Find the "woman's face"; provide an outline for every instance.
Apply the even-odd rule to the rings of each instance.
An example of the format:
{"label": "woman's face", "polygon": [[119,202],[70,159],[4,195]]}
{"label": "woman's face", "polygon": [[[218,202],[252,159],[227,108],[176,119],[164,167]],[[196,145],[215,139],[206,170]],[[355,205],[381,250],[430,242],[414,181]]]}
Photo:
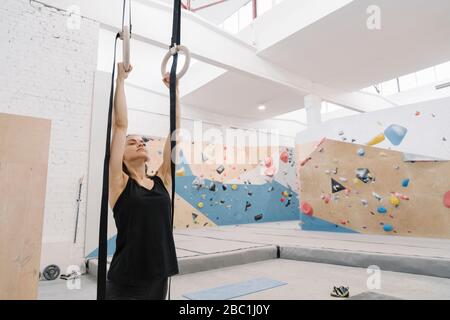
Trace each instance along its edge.
{"label": "woman's face", "polygon": [[149,160],[149,156],[148,151],[146,147],[146,144],[141,136],[137,135],[131,135],[127,137],[124,155],[124,160],[129,161],[134,161],[140,159],[141,159],[145,162]]}

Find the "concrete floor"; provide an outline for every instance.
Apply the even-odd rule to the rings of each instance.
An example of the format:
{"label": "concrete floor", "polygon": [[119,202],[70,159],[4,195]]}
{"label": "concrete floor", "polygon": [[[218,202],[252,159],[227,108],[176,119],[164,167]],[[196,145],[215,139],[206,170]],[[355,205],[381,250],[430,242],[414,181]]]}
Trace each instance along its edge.
{"label": "concrete floor", "polygon": [[[172,277],[172,300],[184,300],[183,294],[190,293],[229,284],[237,283],[256,278],[263,277],[286,282],[287,285],[237,298],[241,300],[305,300],[310,299],[315,300],[336,299],[329,296],[333,285],[345,285],[350,287],[350,291],[352,296],[369,291],[366,284],[368,276],[366,269],[314,263],[280,259],[276,259],[232,267]],[[450,299],[450,279],[446,279],[392,272],[381,271],[381,289],[374,292],[397,298],[406,299]],[[39,300],[77,300],[82,299],[91,300],[96,298],[96,282],[92,277],[84,276],[81,280],[81,290],[68,290],[64,281],[60,280],[49,282],[41,282],[39,288]]]}
{"label": "concrete floor", "polygon": [[[179,230],[174,231],[178,257],[181,263],[189,260],[198,262],[197,266],[207,264],[210,257],[231,253],[235,256],[228,258],[240,261],[239,255],[250,255],[248,251],[263,250],[275,246],[314,249],[329,249],[344,254],[355,254],[362,253],[368,256],[387,255],[405,258],[423,258],[428,269],[431,264],[441,265],[445,270],[450,263],[450,240],[423,238],[317,232],[301,231],[296,221],[285,222]],[[362,268],[331,264],[279,259],[273,259],[200,272],[193,263],[188,273],[172,278],[172,299],[184,299],[182,295],[188,293],[263,277],[286,282],[287,285],[242,297],[238,299],[331,299],[329,293],[334,285],[349,285],[352,296],[368,291],[366,284],[368,276],[366,268]],[[407,299],[450,299],[450,279],[402,273],[405,270],[396,270],[401,272],[382,271],[381,289],[375,292],[398,298]],[[82,277],[82,290],[67,290],[65,281],[41,282],[39,288],[39,299],[96,299],[96,282],[92,275]],[[94,275],[95,261],[89,271]]]}

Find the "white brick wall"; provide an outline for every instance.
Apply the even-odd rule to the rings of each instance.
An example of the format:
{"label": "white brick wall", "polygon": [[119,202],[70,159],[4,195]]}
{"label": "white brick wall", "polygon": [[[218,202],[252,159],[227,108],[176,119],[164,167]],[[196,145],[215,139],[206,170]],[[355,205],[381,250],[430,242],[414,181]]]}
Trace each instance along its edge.
{"label": "white brick wall", "polygon": [[83,188],[80,213],[77,244],[73,245],[73,240],[75,225],[77,186],[79,178],[84,175],[87,179],[91,113],[94,76],[96,67],[99,25],[93,21],[82,18],[80,30],[68,30],[67,25],[68,16],[64,13],[29,0],[2,0],[0,11],[0,66],[0,112],[51,119],[52,123],[43,238],[43,246],[41,267],[52,263],[60,265],[63,269],[69,264],[80,264],[83,260],[84,232],[86,205],[86,187]]}

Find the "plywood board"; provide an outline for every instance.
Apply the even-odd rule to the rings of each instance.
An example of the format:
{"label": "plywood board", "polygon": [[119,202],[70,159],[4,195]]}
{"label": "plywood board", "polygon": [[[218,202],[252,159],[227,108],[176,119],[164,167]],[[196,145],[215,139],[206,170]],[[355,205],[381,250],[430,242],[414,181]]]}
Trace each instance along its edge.
{"label": "plywood board", "polygon": [[[357,232],[371,234],[392,234],[422,237],[450,238],[450,209],[443,206],[443,195],[450,190],[450,161],[424,162],[403,162],[403,153],[394,151],[331,140],[327,140],[311,154],[311,159],[300,170],[300,198],[302,203],[307,202],[313,207],[313,217],[338,226],[343,226]],[[365,183],[356,177],[357,168],[368,168],[375,180]],[[407,196],[410,200],[400,199],[400,203],[397,207],[390,203],[391,193],[397,193]],[[348,190],[332,193],[331,186],[332,178]],[[387,232],[383,229],[386,224],[393,225],[393,231]],[[403,187],[401,182],[405,179],[411,179],[408,187]],[[384,215],[377,212],[382,206],[388,211]],[[366,151],[364,156],[360,156],[356,153],[362,148]],[[373,193],[382,196],[381,200],[376,199]],[[328,203],[323,199],[328,197],[331,199]],[[363,205],[363,201],[367,201],[367,205]]]}
{"label": "plywood board", "polygon": [[0,114],[0,193],[1,197],[0,218],[0,300],[11,299],[35,299],[37,295],[37,289],[39,272],[46,185],[51,124],[48,120]]}

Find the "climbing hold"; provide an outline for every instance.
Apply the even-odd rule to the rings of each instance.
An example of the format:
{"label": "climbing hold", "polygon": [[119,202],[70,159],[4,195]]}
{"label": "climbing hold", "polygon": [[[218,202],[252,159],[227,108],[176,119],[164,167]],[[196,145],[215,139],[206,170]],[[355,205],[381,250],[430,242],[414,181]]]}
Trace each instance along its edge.
{"label": "climbing hold", "polygon": [[384,224],[383,229],[385,232],[392,232],[394,229],[392,225],[388,224]]}
{"label": "climbing hold", "polygon": [[415,116],[420,116],[421,114],[421,112],[417,111],[416,110]]}
{"label": "climbing hold", "polygon": [[247,210],[252,206],[250,202],[246,201],[248,202],[246,202],[245,211],[249,211]]}
{"label": "climbing hold", "polygon": [[192,219],[195,220],[197,219],[198,215],[199,214],[193,213],[192,214]]}
{"label": "climbing hold", "polygon": [[340,130],[338,133],[339,137],[340,136],[344,135],[344,131]]}
{"label": "climbing hold", "polygon": [[311,216],[313,215],[313,209],[311,205],[307,202],[302,202],[301,204],[301,208],[300,208],[302,212],[306,215]]}
{"label": "climbing hold", "polygon": [[443,202],[445,207],[450,208],[450,191],[446,192],[444,195]]}
{"label": "climbing hold", "polygon": [[362,182],[367,183],[372,181],[373,179],[372,175],[371,174],[369,169],[365,168],[360,168],[356,170],[356,177],[362,181]]}
{"label": "climbing hold", "polygon": [[183,167],[179,169],[176,171],[176,176],[180,177],[185,176],[185,168]]}
{"label": "climbing hold", "polygon": [[336,193],[342,191],[346,189],[344,186],[335,180],[333,179],[331,179],[331,185],[332,193]]}
{"label": "climbing hold", "polygon": [[225,169],[223,165],[220,165],[216,170],[216,171],[218,174],[222,174],[223,173]]}
{"label": "climbing hold", "polygon": [[283,193],[282,191],[282,195],[285,197],[288,197],[289,196],[289,192],[285,191]]}
{"label": "climbing hold", "polygon": [[395,206],[397,207],[400,203],[399,197],[398,199],[396,196],[392,195],[390,197],[390,203]]}
{"label": "climbing hold", "polygon": [[199,202],[197,205],[197,207],[201,209],[202,208],[204,207],[204,203],[203,202]]}
{"label": "climbing hold", "polygon": [[368,146],[373,146],[378,144],[384,141],[385,139],[385,135],[383,134],[379,134],[367,143]]}
{"label": "climbing hold", "polygon": [[410,180],[411,179],[405,179],[402,181],[402,185],[404,188],[408,187]]}
{"label": "climbing hold", "polygon": [[384,207],[381,206],[377,208],[377,212],[381,214],[385,214],[387,213],[387,209]]}
{"label": "climbing hold", "polygon": [[305,164],[313,158],[309,157],[307,158],[300,163],[300,166],[304,167],[303,166],[305,165],[307,165]]}
{"label": "climbing hold", "polygon": [[268,192],[270,192],[274,191],[275,188],[272,186],[268,189]]}
{"label": "climbing hold", "polygon": [[368,207],[368,201],[364,199],[361,200],[362,205],[366,207],[367,205]]}
{"label": "climbing hold", "polygon": [[378,200],[380,201],[384,198],[382,196],[374,192],[372,192],[372,195]]}
{"label": "climbing hold", "polygon": [[213,192],[217,191],[216,190],[216,184],[213,182],[212,181],[209,189],[209,190]]}
{"label": "climbing hold", "polygon": [[357,154],[362,157],[363,156],[365,155],[365,150],[362,148],[361,148],[357,150]]}
{"label": "climbing hold", "polygon": [[273,163],[273,161],[271,157],[267,157],[265,160],[265,164],[266,168],[268,168],[272,167]]}
{"label": "climbing hold", "polygon": [[338,179],[342,182],[346,182],[349,180],[347,178],[341,177]]}
{"label": "climbing hold", "polygon": [[349,196],[349,195],[351,192],[351,190],[349,189],[345,189],[344,192],[345,195],[348,196]]}
{"label": "climbing hold", "polygon": [[400,145],[408,131],[407,128],[403,127],[399,125],[393,124],[386,129],[384,133],[385,137],[394,145]]}
{"label": "climbing hold", "polygon": [[234,184],[231,186],[232,190],[236,191],[238,188],[239,187],[235,184]]}
{"label": "climbing hold", "polygon": [[224,183],[222,186],[223,191],[226,191],[227,189],[227,187]]}
{"label": "climbing hold", "polygon": [[283,197],[280,199],[281,204],[282,203],[284,203],[286,199]]}
{"label": "climbing hold", "polygon": [[323,199],[325,203],[328,204],[330,202],[331,198],[331,196],[329,195],[322,195],[322,201]]}
{"label": "climbing hold", "polygon": [[287,151],[283,151],[280,155],[280,160],[285,163],[287,163],[289,160],[289,155]]}
{"label": "climbing hold", "polygon": [[263,214],[259,214],[255,216],[254,219],[256,221],[262,220],[263,218]]}

